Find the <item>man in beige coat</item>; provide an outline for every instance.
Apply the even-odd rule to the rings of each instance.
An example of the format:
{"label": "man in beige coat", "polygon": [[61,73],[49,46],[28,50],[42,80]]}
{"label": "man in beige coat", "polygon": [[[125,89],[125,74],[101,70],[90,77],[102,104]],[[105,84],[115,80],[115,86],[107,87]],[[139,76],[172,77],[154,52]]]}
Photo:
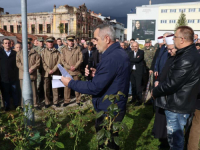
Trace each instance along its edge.
{"label": "man in beige coat", "polygon": [[[80,69],[81,63],[83,62],[82,53],[80,49],[80,47],[74,46],[74,42],[75,36],[69,36],[65,37],[67,38],[68,47],[63,48],[61,52],[61,61],[64,67],[69,73],[73,78],[75,80],[79,80],[79,75],[81,74]],[[71,99],[70,98],[71,89],[67,87],[65,87],[64,90],[64,102],[63,106],[66,107],[68,105],[69,105]],[[77,92],[75,92],[76,98],[76,102],[80,107],[81,94]]]}
{"label": "man in beige coat", "polygon": [[[44,78],[44,85],[45,103],[45,108],[51,107],[50,106],[50,88],[52,88],[51,83],[52,79],[52,75],[59,75],[59,71],[57,66],[60,62],[60,52],[56,49],[55,49],[53,45],[54,39],[53,37],[48,37],[46,40],[46,47],[41,53],[43,68],[43,72],[42,74]],[[60,105],[58,103],[58,90],[59,89],[56,88],[52,89],[53,95],[53,103],[56,107],[60,107]]]}
{"label": "man in beige coat", "polygon": [[[33,94],[33,104],[35,108],[35,109],[39,110],[40,108],[38,106],[38,101],[36,93],[37,90],[36,89],[37,70],[39,68],[40,64],[40,57],[37,52],[33,49],[32,50],[31,41],[32,40],[28,39],[28,57],[29,71],[31,82]],[[21,91],[22,91],[23,79],[23,71],[24,73],[23,66],[23,52],[22,50],[18,52],[16,56],[16,64],[19,69],[19,75]],[[23,98],[21,98],[21,105],[23,108]]]}

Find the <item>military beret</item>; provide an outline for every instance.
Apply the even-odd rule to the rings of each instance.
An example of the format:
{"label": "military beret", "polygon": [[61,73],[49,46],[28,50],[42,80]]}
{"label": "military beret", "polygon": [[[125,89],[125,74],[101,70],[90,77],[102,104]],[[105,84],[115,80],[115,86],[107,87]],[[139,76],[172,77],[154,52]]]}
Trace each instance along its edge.
{"label": "military beret", "polygon": [[149,39],[145,39],[145,43],[150,43],[152,41]]}
{"label": "military beret", "polygon": [[65,38],[68,40],[74,40],[75,38],[75,36],[74,35],[70,35]]}
{"label": "military beret", "polygon": [[49,37],[47,37],[46,42],[54,42],[55,38],[51,36]]}
{"label": "military beret", "polygon": [[43,37],[39,37],[38,36],[37,41],[42,42],[44,41],[44,38]]}

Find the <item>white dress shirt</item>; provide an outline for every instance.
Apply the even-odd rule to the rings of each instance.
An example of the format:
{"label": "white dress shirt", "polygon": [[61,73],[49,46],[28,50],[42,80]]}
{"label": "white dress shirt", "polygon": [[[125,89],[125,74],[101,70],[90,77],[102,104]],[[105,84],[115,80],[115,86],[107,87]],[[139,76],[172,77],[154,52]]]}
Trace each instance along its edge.
{"label": "white dress shirt", "polygon": [[[137,56],[137,52],[134,51],[134,58],[138,57]],[[132,69],[135,70],[136,70],[136,66],[134,64]]]}
{"label": "white dress shirt", "polygon": [[11,55],[11,50],[7,51],[4,49],[4,50],[6,53],[9,58],[10,53]]}

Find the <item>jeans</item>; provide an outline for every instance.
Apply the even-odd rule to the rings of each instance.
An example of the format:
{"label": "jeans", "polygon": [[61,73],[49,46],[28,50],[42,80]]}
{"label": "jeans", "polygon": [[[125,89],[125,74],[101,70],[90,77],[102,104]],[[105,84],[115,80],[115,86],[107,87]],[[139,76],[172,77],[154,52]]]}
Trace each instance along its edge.
{"label": "jeans", "polygon": [[14,102],[14,106],[17,107],[19,106],[19,98],[17,86],[17,81],[9,83],[7,83],[1,82],[2,90],[2,96],[5,103],[5,108],[9,108],[10,106],[10,95],[11,93]]}
{"label": "jeans", "polygon": [[167,135],[168,141],[170,148],[170,150],[183,150],[184,148],[184,126],[186,125],[189,114],[184,114],[176,113],[166,110],[165,109],[165,113],[167,121]]}

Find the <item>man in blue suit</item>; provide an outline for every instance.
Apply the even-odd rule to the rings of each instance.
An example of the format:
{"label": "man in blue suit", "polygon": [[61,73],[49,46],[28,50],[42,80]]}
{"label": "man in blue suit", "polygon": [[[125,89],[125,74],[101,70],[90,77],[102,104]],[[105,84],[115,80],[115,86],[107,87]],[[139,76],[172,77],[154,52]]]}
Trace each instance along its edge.
{"label": "man in blue suit", "polygon": [[[101,60],[96,69],[93,68],[89,69],[93,72],[91,74],[93,78],[91,81],[76,81],[69,78],[62,77],[62,81],[65,85],[74,90],[81,93],[92,95],[92,100],[94,108],[97,112],[102,111],[107,111],[108,106],[112,103],[108,99],[103,102],[103,99],[105,95],[117,94],[119,90],[126,95],[125,97],[121,96],[119,101],[116,100],[115,102],[120,109],[119,115],[117,116],[115,121],[120,122],[123,120],[126,110],[126,106],[128,95],[130,76],[130,64],[128,56],[126,52],[121,48],[119,43],[115,41],[115,31],[113,27],[109,25],[102,24],[97,27],[94,33],[95,40],[96,44],[96,48],[102,53]],[[96,119],[96,129],[97,131],[101,129],[100,125],[103,121],[104,117]],[[85,70],[85,75],[88,76],[89,72],[87,66]],[[113,144],[114,145],[113,149],[117,149],[120,148]]]}

